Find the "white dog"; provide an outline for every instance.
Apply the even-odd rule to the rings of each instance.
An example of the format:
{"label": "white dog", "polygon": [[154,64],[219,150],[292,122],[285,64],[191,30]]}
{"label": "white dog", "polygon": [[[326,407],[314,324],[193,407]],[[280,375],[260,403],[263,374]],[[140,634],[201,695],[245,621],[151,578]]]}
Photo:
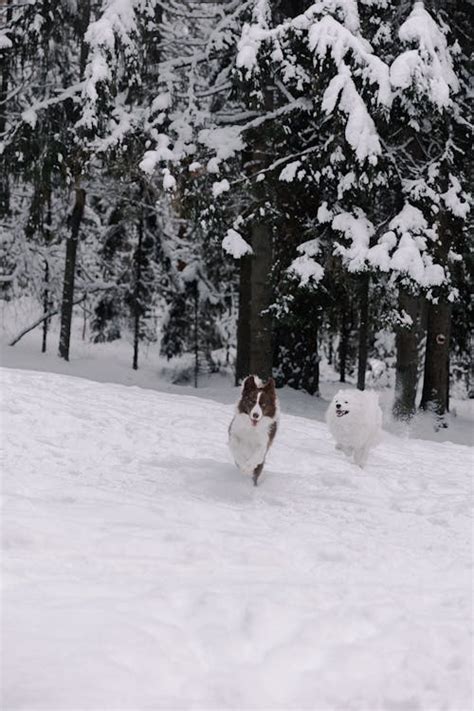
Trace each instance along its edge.
{"label": "white dog", "polygon": [[378,402],[378,394],[370,391],[348,390],[340,390],[334,397],[326,413],[326,421],[331,433],[336,441],[336,449],[340,449],[348,456],[352,456],[355,464],[363,468],[367,462],[369,451],[378,444],[381,438],[382,412]]}

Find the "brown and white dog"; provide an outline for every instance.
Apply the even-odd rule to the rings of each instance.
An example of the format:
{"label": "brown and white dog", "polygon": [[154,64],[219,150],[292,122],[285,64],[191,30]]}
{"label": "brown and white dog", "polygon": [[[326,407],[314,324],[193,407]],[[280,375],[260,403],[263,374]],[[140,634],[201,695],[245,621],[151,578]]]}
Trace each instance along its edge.
{"label": "brown and white dog", "polygon": [[256,485],[263,468],[267,452],[273,441],[277,430],[279,415],[279,407],[274,381],[271,377],[265,384],[256,376],[250,375],[243,381],[240,399],[237,404],[236,413],[229,427],[229,446],[237,466],[244,475],[252,475],[254,485]]}

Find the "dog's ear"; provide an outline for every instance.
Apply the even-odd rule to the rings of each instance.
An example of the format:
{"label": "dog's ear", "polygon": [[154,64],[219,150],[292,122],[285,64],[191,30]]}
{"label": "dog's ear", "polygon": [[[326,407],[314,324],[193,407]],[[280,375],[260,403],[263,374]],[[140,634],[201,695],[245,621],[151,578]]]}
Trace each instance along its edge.
{"label": "dog's ear", "polygon": [[275,390],[275,382],[273,378],[269,378],[267,382],[265,384],[263,389],[266,391],[267,391],[271,392]]}
{"label": "dog's ear", "polygon": [[242,384],[242,393],[246,393],[251,391],[255,389],[256,385],[255,384],[255,379],[253,375],[251,375],[246,377]]}

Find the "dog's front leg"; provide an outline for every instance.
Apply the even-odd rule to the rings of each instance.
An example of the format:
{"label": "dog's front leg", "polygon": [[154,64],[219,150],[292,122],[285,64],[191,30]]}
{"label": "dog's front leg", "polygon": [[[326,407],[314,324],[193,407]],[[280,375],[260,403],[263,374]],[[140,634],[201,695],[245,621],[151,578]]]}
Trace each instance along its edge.
{"label": "dog's front leg", "polygon": [[261,465],[263,466],[264,461],[266,452],[266,448],[260,448],[255,451],[247,461],[242,471],[246,474],[253,475],[257,467]]}
{"label": "dog's front leg", "polygon": [[367,463],[369,451],[369,446],[365,446],[361,448],[354,451],[354,463],[362,469],[364,468],[366,463]]}
{"label": "dog's front leg", "polygon": [[254,486],[257,486],[258,479],[263,469],[264,463],[263,461],[262,463],[258,465],[255,469],[253,473],[253,480]]}

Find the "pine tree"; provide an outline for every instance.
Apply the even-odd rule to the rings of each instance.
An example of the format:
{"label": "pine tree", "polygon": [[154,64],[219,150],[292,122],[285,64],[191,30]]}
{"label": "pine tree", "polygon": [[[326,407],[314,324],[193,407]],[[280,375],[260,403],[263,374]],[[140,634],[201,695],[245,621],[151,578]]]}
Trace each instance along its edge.
{"label": "pine tree", "polygon": [[421,406],[425,409],[433,409],[440,417],[448,410],[449,350],[451,305],[457,296],[451,268],[458,258],[458,252],[469,207],[463,187],[465,179],[462,160],[465,126],[465,87],[457,64],[455,47],[449,44],[449,27],[436,9],[430,14],[421,2],[416,2],[399,29],[399,37],[406,47],[391,64],[391,80],[396,90],[394,113],[404,126],[398,135],[397,158],[402,174],[401,182],[405,203],[395,226],[395,234],[400,235],[391,262],[411,287],[427,293],[427,338],[423,392]]}

